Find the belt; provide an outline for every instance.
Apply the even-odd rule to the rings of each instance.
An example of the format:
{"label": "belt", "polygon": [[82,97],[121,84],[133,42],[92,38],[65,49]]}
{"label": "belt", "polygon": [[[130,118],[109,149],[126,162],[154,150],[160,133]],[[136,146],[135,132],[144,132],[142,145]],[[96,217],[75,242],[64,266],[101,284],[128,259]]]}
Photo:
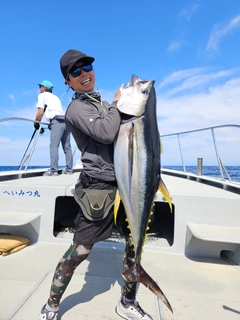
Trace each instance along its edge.
{"label": "belt", "polygon": [[82,183],[83,184],[88,185],[86,184],[92,183],[96,183],[101,182],[99,183],[104,183],[112,185],[116,185],[116,181],[107,181],[99,179],[98,179],[88,176],[83,170],[80,175],[80,179]]}
{"label": "belt", "polygon": [[87,178],[90,183],[104,182],[107,182],[99,179],[97,179],[93,178],[88,176]]}
{"label": "belt", "polygon": [[49,121],[55,120],[59,120],[64,121],[65,120],[65,116],[63,115],[56,115]]}

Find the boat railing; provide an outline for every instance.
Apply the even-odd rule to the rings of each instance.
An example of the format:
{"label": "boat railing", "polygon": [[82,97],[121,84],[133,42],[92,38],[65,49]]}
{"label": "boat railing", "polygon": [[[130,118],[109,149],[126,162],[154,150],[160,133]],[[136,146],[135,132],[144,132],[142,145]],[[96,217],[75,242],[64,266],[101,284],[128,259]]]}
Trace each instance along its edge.
{"label": "boat railing", "polygon": [[[165,140],[172,137],[177,139],[179,152],[181,161],[182,170],[185,174],[187,172],[186,168],[185,161],[183,154],[183,147],[181,143],[183,136],[190,135],[194,133],[206,131],[211,132],[213,147],[214,145],[215,155],[220,175],[222,180],[226,180],[225,177],[227,177],[227,180],[231,181],[231,178],[226,168],[223,163],[221,156],[220,158],[219,145],[219,141],[217,141],[215,133],[219,130],[226,128],[235,128],[240,129],[240,125],[234,124],[227,124],[225,125],[221,125],[203,128],[192,130],[179,132],[175,133],[165,134],[161,135],[161,141],[164,146]],[[43,122],[39,122],[40,126],[40,129],[33,132],[32,136],[25,152],[19,165],[18,170],[22,170],[26,171],[27,170],[38,141],[38,139],[41,134],[41,128],[44,128],[44,124],[48,126],[48,123]],[[21,121],[34,122],[34,120],[30,119],[15,117],[10,118],[6,118],[0,119],[0,123],[2,122],[14,120]],[[198,169],[198,175],[201,175],[201,167],[202,163],[199,161],[200,166]],[[74,149],[74,155],[77,148],[76,149],[76,145]],[[239,135],[234,135],[240,137],[240,133]],[[237,150],[234,152],[239,153]]]}
{"label": "boat railing", "polygon": [[[39,126],[40,124],[39,130],[34,130],[29,142],[29,143],[24,153],[17,170],[22,170],[27,171],[29,165],[33,154],[37,144],[39,136],[45,131],[41,130],[45,128],[42,126],[47,125],[48,127],[48,123],[43,122],[39,121]],[[6,118],[0,119],[0,123],[3,122],[15,120],[20,121],[35,122],[34,120],[25,118],[17,117],[9,117],[11,118]]]}
{"label": "boat railing", "polygon": [[[44,130],[49,129],[49,124],[48,122],[38,121],[40,126],[38,130],[35,129],[33,132],[29,142],[25,151],[18,167],[17,171],[27,171],[31,160],[37,145],[40,136],[43,134]],[[16,117],[11,117],[9,118],[4,118],[0,119],[0,123],[11,121],[21,121],[33,123],[36,121],[31,119],[26,118]],[[77,151],[77,147],[75,142],[73,141],[72,147],[73,151],[73,157]],[[78,163],[77,169],[81,168],[80,167],[80,163]]]}
{"label": "boat railing", "polygon": [[[216,138],[215,132],[218,130],[225,128],[236,128],[240,129],[240,125],[234,124],[227,124],[225,125],[221,125],[209,127],[198,129],[167,134],[161,135],[161,141],[162,145],[164,143],[164,139],[171,137],[176,137],[178,142],[179,152],[180,152],[181,162],[183,170],[185,173],[187,172],[183,155],[183,148],[181,144],[181,138],[186,135],[192,134],[198,132],[206,131],[210,131],[211,133],[213,146],[214,146],[216,158],[219,169],[220,174],[222,180],[226,180],[225,177],[226,175],[227,179],[231,181],[231,178],[226,168],[223,163],[222,159],[221,159],[218,147],[218,142]],[[198,174],[202,175],[201,174],[201,168],[198,168]],[[202,161],[198,161],[198,165],[202,166]],[[201,158],[197,159],[201,160]],[[240,138],[240,133],[239,136]]]}

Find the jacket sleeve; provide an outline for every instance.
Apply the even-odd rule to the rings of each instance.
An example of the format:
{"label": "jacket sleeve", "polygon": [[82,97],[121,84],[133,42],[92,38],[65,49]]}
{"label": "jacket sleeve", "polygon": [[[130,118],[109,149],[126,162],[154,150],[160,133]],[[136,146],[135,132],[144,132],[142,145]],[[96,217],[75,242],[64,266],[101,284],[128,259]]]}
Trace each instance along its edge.
{"label": "jacket sleeve", "polygon": [[118,132],[120,124],[121,119],[120,114],[117,108],[117,103],[115,100],[111,105],[104,101],[103,102],[103,106],[95,102],[84,101],[74,100],[69,106],[66,115],[67,121],[69,121],[74,127],[79,129],[92,138],[104,144],[112,144]]}

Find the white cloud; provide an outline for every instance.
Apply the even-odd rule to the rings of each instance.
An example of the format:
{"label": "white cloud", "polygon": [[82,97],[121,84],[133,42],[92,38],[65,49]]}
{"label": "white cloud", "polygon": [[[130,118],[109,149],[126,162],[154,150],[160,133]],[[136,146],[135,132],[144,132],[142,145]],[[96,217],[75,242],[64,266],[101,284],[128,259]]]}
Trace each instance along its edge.
{"label": "white cloud", "polygon": [[168,84],[170,84],[192,76],[199,73],[203,70],[205,69],[201,68],[193,68],[191,69],[187,69],[174,72],[171,74],[165,77],[158,87],[158,89],[159,89]]}
{"label": "white cloud", "polygon": [[[24,108],[20,109],[18,108],[6,109],[2,110],[4,111],[4,115],[0,120],[2,121],[4,121],[0,123],[5,126],[13,126],[11,127],[20,126],[25,126],[25,129],[30,124],[31,126],[31,121],[27,121],[28,120],[32,120],[32,122],[35,118],[36,113],[37,109],[33,107],[34,108]],[[43,122],[47,122],[46,118],[44,116],[43,121]],[[6,119],[13,119],[10,121],[6,121]],[[20,121],[20,118],[22,119],[26,119],[26,121],[25,120],[21,121],[23,120]]]}
{"label": "white cloud", "polygon": [[192,17],[197,11],[200,6],[200,5],[196,3],[191,5],[190,5],[184,8],[180,13],[180,19],[184,19],[188,21],[190,21]]}
{"label": "white cloud", "polygon": [[13,94],[8,94],[9,97],[14,103],[15,99],[15,98]]}
{"label": "white cloud", "polygon": [[[199,69],[201,75],[197,76],[196,69],[193,70],[192,74],[190,69],[170,75],[163,81],[165,85],[173,84],[165,93],[160,93],[163,89],[157,92],[157,111],[159,128],[161,135],[179,132],[184,132],[197,129],[228,124],[239,124],[240,114],[240,76],[232,77],[240,70],[234,69],[221,71],[209,74],[203,73],[203,69]],[[184,152],[184,157],[188,164],[196,164],[197,157],[204,157],[206,163],[217,165],[215,152],[211,132],[212,131],[195,133],[190,136],[181,136]],[[225,165],[233,163],[240,164],[240,154],[236,154],[236,144],[240,144],[240,130],[234,129],[234,133],[230,133],[225,129],[217,130],[217,137],[221,142],[219,148]],[[163,145],[164,153],[163,160],[170,165],[176,163],[181,163],[181,158],[178,143],[176,135],[175,138],[165,138]],[[182,89],[191,88],[191,80],[196,87],[195,92]],[[177,88],[173,87],[175,84],[175,80],[179,82]],[[178,92],[178,97],[172,94]],[[204,89],[200,84],[205,83]]]}
{"label": "white cloud", "polygon": [[9,145],[9,144],[11,140],[10,138],[4,136],[0,136],[0,145],[7,144],[5,145]]}
{"label": "white cloud", "polygon": [[175,86],[167,90],[165,94],[169,97],[175,94],[201,86],[202,87],[206,87],[210,82],[221,80],[228,77],[233,75],[239,72],[238,68],[216,72],[206,72],[209,71],[205,68],[192,68],[194,69],[181,70],[170,75],[165,77],[158,87],[160,89],[167,86],[173,85]]}
{"label": "white cloud", "polygon": [[175,41],[171,43],[167,49],[167,52],[171,52],[176,51],[181,47],[182,43],[179,41]]}
{"label": "white cloud", "polygon": [[21,110],[18,109],[14,111],[15,116],[18,117],[34,120],[37,112],[37,108],[34,106],[35,107],[25,108]]}
{"label": "white cloud", "polygon": [[208,51],[215,51],[219,50],[219,45],[222,38],[226,36],[232,31],[240,27],[240,15],[238,15],[227,23],[226,25],[221,25],[219,24],[214,26],[212,33],[210,35],[209,40],[207,44],[206,49]]}
{"label": "white cloud", "polygon": [[37,96],[39,93],[39,89],[32,89],[34,90],[30,90],[22,92],[22,95],[26,97],[28,97]]}
{"label": "white cloud", "polygon": [[222,124],[228,122],[236,122],[240,117],[240,78],[236,78],[228,81],[223,84],[210,87],[207,92],[202,91],[190,94],[184,94],[180,96],[174,97],[166,93],[164,96],[158,95],[158,115],[169,121],[171,118],[171,129],[166,122],[165,128],[169,131],[183,130],[182,131],[198,128],[202,126],[209,126]]}
{"label": "white cloud", "polygon": [[[200,5],[196,3],[186,6],[180,13],[180,19],[187,20],[185,21],[190,21],[192,17],[197,11],[200,6]],[[180,40],[173,40],[169,45],[166,51],[169,53],[174,52],[178,50],[183,46],[184,42]]]}

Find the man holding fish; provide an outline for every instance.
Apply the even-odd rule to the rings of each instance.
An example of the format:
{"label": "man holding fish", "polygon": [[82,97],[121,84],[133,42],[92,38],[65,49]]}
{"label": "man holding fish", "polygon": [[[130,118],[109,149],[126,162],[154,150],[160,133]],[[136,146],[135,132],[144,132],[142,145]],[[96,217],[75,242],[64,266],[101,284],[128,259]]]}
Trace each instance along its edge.
{"label": "man holding fish", "polygon": [[[49,299],[42,309],[38,320],[57,320],[60,301],[78,265],[86,259],[95,243],[106,239],[111,236],[114,220],[121,235],[125,236],[126,242],[123,263],[123,281],[122,294],[115,311],[123,318],[131,320],[153,320],[151,316],[144,311],[136,300],[136,293],[138,282],[142,283],[155,293],[171,310],[171,306],[162,292],[153,279],[145,272],[140,263],[143,240],[146,234],[147,224],[155,194],[160,184],[160,159],[155,161],[154,172],[148,171],[151,177],[147,180],[144,172],[144,183],[149,184],[149,179],[153,179],[155,185],[145,190],[140,196],[147,196],[148,200],[144,202],[144,208],[150,212],[140,213],[141,217],[136,217],[137,210],[130,191],[137,182],[132,177],[136,170],[131,166],[136,164],[137,154],[134,161],[126,152],[126,145],[122,145],[117,134],[128,135],[132,144],[131,129],[132,118],[142,116],[135,112],[126,112],[123,107],[128,99],[134,94],[136,103],[140,103],[142,111],[151,95],[151,103],[155,103],[152,82],[148,84],[135,76],[132,86],[122,86],[116,93],[114,102],[110,104],[101,100],[101,95],[94,90],[95,82],[95,75],[92,64],[95,59],[80,51],[70,49],[60,58],[60,66],[65,82],[74,92],[73,98],[67,109],[65,116],[66,125],[72,134],[81,153],[81,159],[83,167],[74,191],[74,197],[80,207],[79,213],[75,220],[72,228],[74,233],[72,244],[57,265],[52,282]],[[124,179],[121,165],[116,172],[115,176],[114,160],[121,154],[122,147],[122,156],[126,158],[123,163],[128,166]],[[127,130],[121,130],[122,123],[121,116],[128,119],[129,124]],[[139,191],[136,187],[136,201],[141,200],[138,195]],[[129,233],[128,224],[125,220],[126,214],[129,221],[130,229]],[[121,197],[125,210],[119,202]],[[129,143],[125,138],[123,138],[123,143]],[[114,159],[114,146],[116,142],[115,157]],[[137,86],[139,91],[132,91]],[[160,153],[153,158],[160,158]],[[133,241],[137,241],[135,249]],[[136,227],[132,227],[136,221]],[[132,125],[137,128],[138,124]]]}

